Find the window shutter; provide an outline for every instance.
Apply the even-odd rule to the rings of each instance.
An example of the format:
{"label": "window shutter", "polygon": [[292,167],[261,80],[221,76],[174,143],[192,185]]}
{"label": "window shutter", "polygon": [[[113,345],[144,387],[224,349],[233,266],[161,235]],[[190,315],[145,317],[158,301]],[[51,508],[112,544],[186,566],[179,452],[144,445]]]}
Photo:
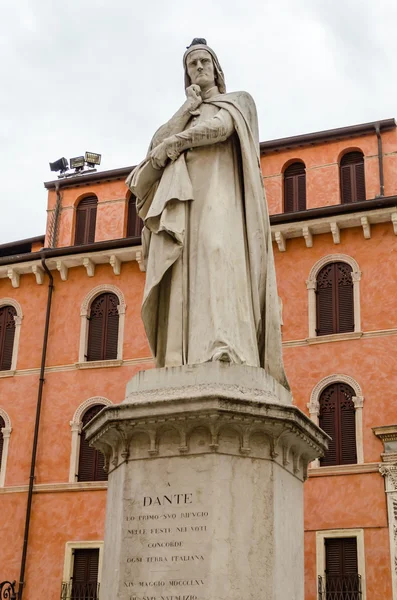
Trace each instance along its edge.
{"label": "window shutter", "polygon": [[358,202],[366,200],[365,179],[364,166],[364,162],[355,164],[354,167],[355,184],[356,190],[356,201]]}
{"label": "window shutter", "polygon": [[341,203],[348,203],[366,200],[365,184],[364,155],[360,152],[356,151],[345,154],[342,158],[340,165],[341,198]]}
{"label": "window shutter", "polygon": [[306,209],[306,179],[305,164],[297,162],[290,165],[284,172],[284,212],[293,212]]}
{"label": "window shutter", "polygon": [[337,576],[358,575],[357,547],[357,538],[329,538],[325,540],[326,558],[326,572],[328,576]]}
{"label": "window shutter", "polygon": [[353,388],[343,383],[336,383],[325,388],[320,397],[320,406],[319,425],[332,439],[329,444],[329,448],[324,457],[320,459],[321,466],[326,466],[344,464],[354,464],[357,462],[356,445],[355,408],[352,398],[354,394]]}
{"label": "window shutter", "polygon": [[331,263],[322,268],[317,277],[316,300],[316,309],[317,325],[316,332],[318,336],[335,333],[335,327],[334,323],[335,319],[335,312],[333,288],[333,276],[334,274],[333,263]]}
{"label": "window shutter", "polygon": [[340,460],[339,464],[357,464],[356,439],[355,409],[352,397],[354,394],[353,390],[348,386],[344,384],[338,384],[339,386],[340,423]]}
{"label": "window shutter", "polygon": [[105,339],[105,360],[117,359],[118,336],[119,322],[118,303],[119,301],[116,295],[112,294],[107,294],[107,301],[106,311],[107,317],[107,323]]}
{"label": "window shutter", "polygon": [[337,283],[337,308],[336,312],[337,316],[336,332],[341,333],[354,331],[354,306],[353,289],[352,270],[351,266],[345,263],[340,262],[335,264]]}
{"label": "window shutter", "polygon": [[119,322],[118,305],[118,298],[115,294],[105,293],[94,299],[91,306],[89,321],[89,327],[87,353],[87,361],[117,359],[118,335]]}
{"label": "window shutter", "polygon": [[0,419],[0,468],[1,470],[2,458],[4,442],[4,439],[3,434],[1,430],[5,427],[5,423],[3,418],[1,416]]}
{"label": "window shutter", "polygon": [[318,336],[336,333],[344,333],[354,331],[354,302],[352,272],[352,268],[348,264],[341,262],[331,263],[322,268],[317,277],[316,301],[316,308],[317,312],[316,316],[317,324],[316,332]]}
{"label": "window shutter", "polygon": [[[107,480],[107,474],[104,470],[104,457],[99,451],[94,448],[90,447],[85,437],[84,431],[80,436],[80,448],[78,474],[78,481],[103,481]],[[87,410],[83,417],[82,422],[83,427],[89,423],[93,417],[101,411],[105,407],[102,405],[94,405]]]}
{"label": "window shutter", "polygon": [[76,217],[75,240],[75,245],[83,245],[85,242],[85,235],[86,227],[88,212],[85,208],[79,207],[76,212]]}
{"label": "window shutter", "polygon": [[10,306],[4,306],[0,308],[0,370],[11,370],[15,331],[15,321],[16,311],[14,307]]}
{"label": "window shutter", "polygon": [[99,565],[99,549],[76,549],[74,552],[74,558],[72,583],[72,600],[97,600],[98,567]]}
{"label": "window shutter", "polygon": [[127,234],[126,232],[127,237],[140,237],[143,226],[143,222],[140,218],[137,213],[136,204],[136,197],[133,195],[131,195],[128,202],[127,225]]}
{"label": "window shutter", "polygon": [[320,458],[320,466],[327,466],[338,464],[338,447],[337,449],[339,435],[337,413],[337,384],[330,385],[322,393],[320,399],[320,406],[319,425],[331,438],[328,449],[324,457]]}
{"label": "window shutter", "polygon": [[83,199],[79,204],[76,211],[75,245],[81,245],[95,242],[95,232],[96,224],[97,206],[98,200],[94,195]]}
{"label": "window shutter", "polygon": [[91,306],[89,321],[88,346],[87,347],[87,361],[103,360],[103,342],[105,322],[106,294],[103,294],[94,299]]}

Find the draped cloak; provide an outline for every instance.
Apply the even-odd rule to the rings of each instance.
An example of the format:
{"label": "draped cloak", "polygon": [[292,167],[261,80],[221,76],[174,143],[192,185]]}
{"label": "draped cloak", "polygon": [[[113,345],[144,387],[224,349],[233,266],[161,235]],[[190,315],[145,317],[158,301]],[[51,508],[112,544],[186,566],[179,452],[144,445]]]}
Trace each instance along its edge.
{"label": "draped cloak", "polygon": [[[214,95],[200,106],[207,117],[226,110],[232,119],[234,132],[226,141],[196,147],[181,153],[174,162],[169,162],[162,171],[154,169],[149,157],[136,167],[127,179],[128,185],[137,198],[138,213],[144,222],[143,237],[143,252],[146,265],[146,281],[142,309],[142,317],[149,343],[158,367],[197,363],[220,359],[226,354],[231,361],[261,367],[288,389],[282,358],[279,302],[277,292],[270,226],[260,167],[258,129],[256,108],[252,97],[244,91]],[[192,127],[191,121],[184,130]]]}

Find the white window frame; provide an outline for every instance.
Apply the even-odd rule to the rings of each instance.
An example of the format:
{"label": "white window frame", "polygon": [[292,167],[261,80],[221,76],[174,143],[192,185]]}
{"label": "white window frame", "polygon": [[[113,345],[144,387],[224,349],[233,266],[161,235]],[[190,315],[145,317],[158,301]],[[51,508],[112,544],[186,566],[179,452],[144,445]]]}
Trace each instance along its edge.
{"label": "white window frame", "polygon": [[[358,573],[361,577],[362,589],[362,600],[366,600],[366,585],[365,562],[364,529],[337,529],[335,530],[324,530],[316,532],[316,566],[317,580],[319,576],[324,577],[325,573],[325,562],[326,558],[325,551],[325,540],[333,538],[357,538],[357,551]],[[317,600],[319,597],[317,591]]]}
{"label": "white window frame", "polygon": [[1,428],[1,432],[3,436],[3,448],[1,460],[0,465],[0,488],[5,487],[5,480],[7,464],[9,445],[9,441],[12,430],[11,421],[7,413],[0,407],[0,416],[4,421],[5,427]]}
{"label": "white window frame", "polygon": [[71,450],[70,459],[69,482],[73,483],[78,481],[78,470],[80,446],[80,438],[82,431],[82,420],[85,413],[92,406],[100,404],[105,407],[114,404],[108,399],[101,396],[95,396],[84,401],[75,411],[73,418],[70,422],[71,432]]}
{"label": "white window frame", "polygon": [[[362,412],[363,408],[364,398],[361,387],[356,380],[349,376],[340,373],[328,376],[319,381],[311,392],[310,401],[307,405],[311,420],[317,425],[319,425],[320,399],[321,394],[325,388],[334,383],[344,383],[350,386],[354,391],[354,395],[352,399],[355,409],[356,442],[357,464],[364,464],[363,431],[363,417]],[[310,464],[315,468],[320,467],[320,461],[317,459]]]}
{"label": "white window frame", "polygon": [[316,329],[317,318],[316,311],[316,300],[317,278],[321,269],[328,264],[336,262],[343,262],[351,266],[352,270],[353,290],[354,327],[354,333],[361,333],[360,289],[361,273],[358,264],[355,259],[350,256],[343,254],[333,254],[323,257],[313,265],[306,283],[308,294],[308,322],[309,330],[308,335],[310,339],[316,338],[333,337],[349,336],[352,332],[346,333],[331,334],[330,336],[317,336]]}
{"label": "white window frame", "polygon": [[119,321],[117,355],[117,361],[122,361],[123,357],[123,349],[124,331],[126,306],[124,296],[121,290],[116,286],[108,284],[103,284],[92,289],[85,297],[81,306],[80,315],[81,323],[80,332],[79,355],[79,364],[86,363],[94,365],[99,363],[99,367],[104,363],[111,363],[115,361],[87,361],[86,357],[87,353],[89,324],[88,317],[91,305],[94,299],[102,293],[113,293],[118,297],[119,301],[118,307]]}
{"label": "white window frame", "polygon": [[63,579],[62,581],[67,583],[70,582],[73,575],[73,571],[74,561],[73,551],[77,549],[99,549],[98,578],[98,584],[101,584],[101,579],[103,563],[103,551],[104,541],[68,541],[65,545],[65,551],[63,575]]}
{"label": "white window frame", "polygon": [[20,332],[23,316],[22,310],[20,304],[14,299],[5,297],[0,299],[0,308],[7,306],[11,306],[15,309],[17,314],[14,316],[15,326],[15,333],[14,337],[12,357],[11,366],[10,370],[6,370],[0,371],[0,377],[5,376],[13,375],[15,373],[17,366],[17,361],[20,339]]}

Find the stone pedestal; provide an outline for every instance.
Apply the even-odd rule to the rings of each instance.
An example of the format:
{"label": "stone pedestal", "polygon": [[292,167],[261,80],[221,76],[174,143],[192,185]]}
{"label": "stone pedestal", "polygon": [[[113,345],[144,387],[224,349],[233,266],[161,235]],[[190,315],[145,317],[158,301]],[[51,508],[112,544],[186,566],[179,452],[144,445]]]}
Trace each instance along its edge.
{"label": "stone pedestal", "polygon": [[138,373],[127,386],[127,397],[121,405],[104,409],[87,427],[87,436],[91,443],[105,454],[109,472],[104,558],[100,599],[109,600],[303,600],[303,483],[306,477],[308,463],[323,453],[326,446],[326,435],[291,403],[291,395],[261,369],[218,363],[187,367],[157,369]]}

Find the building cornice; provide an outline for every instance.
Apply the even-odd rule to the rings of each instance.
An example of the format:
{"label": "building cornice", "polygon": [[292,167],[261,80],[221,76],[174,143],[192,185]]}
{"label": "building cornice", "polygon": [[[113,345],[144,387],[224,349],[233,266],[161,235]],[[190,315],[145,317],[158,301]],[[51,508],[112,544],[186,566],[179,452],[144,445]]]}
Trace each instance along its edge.
{"label": "building cornice", "polygon": [[396,122],[394,118],[389,119],[327,130],[300,135],[271,140],[260,143],[260,151],[262,155],[274,152],[278,152],[289,149],[342,140],[348,138],[365,136],[371,134],[376,135],[376,127],[381,132],[387,131],[396,128]]}

